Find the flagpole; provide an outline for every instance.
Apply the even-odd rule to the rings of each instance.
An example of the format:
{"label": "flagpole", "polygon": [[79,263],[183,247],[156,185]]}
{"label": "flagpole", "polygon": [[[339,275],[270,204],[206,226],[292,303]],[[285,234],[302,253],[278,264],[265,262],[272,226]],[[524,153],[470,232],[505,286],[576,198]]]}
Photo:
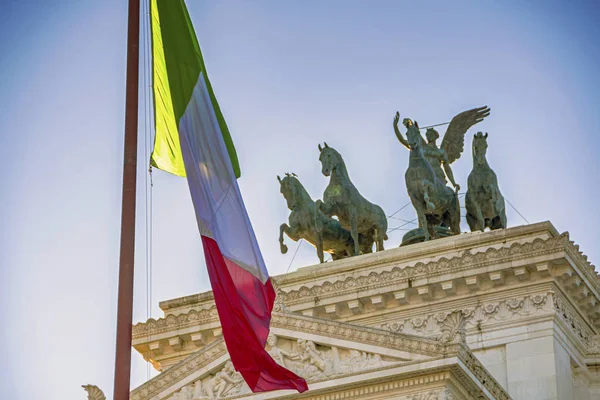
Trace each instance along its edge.
{"label": "flagpole", "polygon": [[139,33],[140,0],[129,0],[127,44],[126,90],[125,115],[124,156],[122,199],[121,230],[117,324],[114,387],[114,400],[128,400],[130,392],[133,298],[134,272],[135,224],[136,200],[136,182],[138,119]]}

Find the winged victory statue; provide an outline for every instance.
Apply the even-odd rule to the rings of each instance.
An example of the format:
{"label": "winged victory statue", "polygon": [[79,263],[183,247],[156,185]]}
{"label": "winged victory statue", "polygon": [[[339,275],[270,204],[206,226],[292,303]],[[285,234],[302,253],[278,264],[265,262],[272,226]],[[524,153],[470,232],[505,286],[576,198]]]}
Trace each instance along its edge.
{"label": "winged victory statue", "polygon": [[[461,188],[455,181],[450,165],[459,158],[464,149],[464,140],[466,132],[474,125],[482,121],[486,117],[490,115],[490,107],[484,106],[462,112],[454,117],[449,124],[440,147],[437,146],[437,140],[440,136],[437,130],[431,127],[426,130],[426,140],[422,138],[423,152],[425,157],[432,167],[438,178],[447,184],[446,176],[457,192]],[[401,115],[397,112],[394,119],[394,131],[399,141],[410,151],[410,147],[408,141],[399,130],[398,125]]]}
{"label": "winged victory statue", "polygon": [[[459,158],[464,149],[464,141],[466,132],[474,125],[484,120],[490,113],[490,108],[486,106],[465,111],[455,116],[449,124],[440,147],[436,144],[440,134],[430,126],[426,131],[426,140],[421,136],[418,122],[405,118],[403,123],[407,129],[406,138],[400,131],[398,125],[400,118],[400,113],[396,113],[393,124],[396,136],[402,145],[410,151],[410,158],[409,167],[405,175],[408,192],[419,219],[419,227],[424,229],[424,241],[436,236],[434,227],[440,224],[444,228],[450,228],[451,234],[459,234],[460,211],[457,195],[460,187],[455,180],[450,165]],[[447,185],[448,179],[454,188],[454,193]]]}

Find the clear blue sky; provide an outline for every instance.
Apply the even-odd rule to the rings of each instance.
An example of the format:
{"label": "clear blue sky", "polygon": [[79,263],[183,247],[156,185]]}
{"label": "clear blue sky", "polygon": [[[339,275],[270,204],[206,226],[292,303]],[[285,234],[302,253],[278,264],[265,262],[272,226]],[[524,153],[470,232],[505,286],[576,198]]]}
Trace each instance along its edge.
{"label": "clear blue sky", "polygon": [[[291,252],[280,255],[277,240],[278,228],[288,215],[275,175],[295,171],[315,199],[320,197],[328,181],[320,173],[317,144],[325,140],[345,157],[352,180],[363,194],[390,214],[408,202],[403,176],[409,155],[394,137],[391,123],[395,111],[424,125],[445,122],[463,110],[486,104],[492,108],[491,116],[476,128],[489,132],[488,160],[498,175],[502,192],[530,222],[550,220],[560,232],[567,230],[592,261],[600,262],[600,235],[595,218],[599,193],[600,57],[598,2],[534,1],[240,1],[189,1],[189,6],[212,82],[237,147],[243,175],[240,185],[271,275],[286,272],[297,246],[286,239]],[[10,400],[86,398],[79,385],[93,382],[112,395],[121,187],[125,73],[126,1],[0,1],[0,143],[2,151],[2,188],[0,192],[0,349],[0,394]],[[185,180],[154,171],[151,299],[146,290],[146,166],[140,162],[135,321],[161,316],[158,301],[209,290],[199,238]],[[453,165],[455,177],[464,188],[471,165],[470,145],[472,130],[463,157]],[[136,352],[133,363],[132,387],[148,379],[147,366]],[[304,243],[290,269],[317,262],[313,249]],[[398,246],[404,231],[391,232],[387,248]],[[509,226],[521,225],[525,222],[509,207]],[[142,110],[140,148],[144,152],[146,119]],[[409,206],[396,216],[411,220],[415,215]],[[390,227],[400,226],[403,221],[391,220]]]}

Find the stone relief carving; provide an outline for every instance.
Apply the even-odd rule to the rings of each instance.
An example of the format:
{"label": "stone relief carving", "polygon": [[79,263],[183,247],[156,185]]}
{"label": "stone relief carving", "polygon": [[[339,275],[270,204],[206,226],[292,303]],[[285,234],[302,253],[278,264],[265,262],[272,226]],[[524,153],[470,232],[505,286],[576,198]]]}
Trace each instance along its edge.
{"label": "stone relief carving", "polygon": [[[315,381],[387,366],[403,361],[362,351],[318,344],[313,341],[301,339],[296,340],[279,338],[272,333],[267,340],[269,354],[273,357],[276,362],[309,381]],[[184,387],[167,399],[170,400],[189,400],[220,399],[251,392],[244,382],[240,374],[235,371],[231,361],[227,361],[223,367],[215,373],[202,378]]]}
{"label": "stone relief carving", "polygon": [[276,280],[271,278],[270,277],[271,283],[276,293],[276,297],[274,301],[273,310],[273,311],[278,312],[289,312],[285,304],[285,293],[279,286]]}
{"label": "stone relief carving", "polygon": [[499,321],[506,321],[518,315],[523,316],[541,312],[553,312],[553,293],[539,293],[521,297],[469,307],[463,309],[426,315],[384,324],[380,328],[392,331],[416,335],[425,335],[434,337],[443,342],[451,342],[457,334],[463,337],[466,327],[475,327],[479,324],[483,324],[492,320]]}
{"label": "stone relief carving", "polygon": [[170,400],[193,400],[218,399],[225,398],[231,395],[236,394],[244,387],[249,390],[240,374],[236,372],[230,360],[225,363],[222,369],[217,372],[184,387],[167,399]]}
{"label": "stone relief carving", "polygon": [[600,353],[600,335],[596,335],[578,315],[578,313],[570,306],[568,301],[566,301],[559,295],[553,293],[553,302],[556,313],[560,317],[565,321],[567,325],[579,340],[584,344],[588,353],[593,354]]}
{"label": "stone relief carving", "polygon": [[458,357],[465,365],[494,397],[497,400],[510,400],[510,396],[508,394],[503,388],[492,376],[485,368],[473,353],[471,352],[466,344],[461,343],[456,345],[458,348]]}
{"label": "stone relief carving", "polygon": [[413,394],[407,396],[403,396],[398,400],[459,400],[452,392],[449,388],[445,388],[445,389],[429,391]]}
{"label": "stone relief carving", "polygon": [[445,399],[443,392],[437,391],[431,391],[429,392],[425,392],[412,395],[405,397],[406,400],[440,400]]}
{"label": "stone relief carving", "polygon": [[460,342],[466,343],[466,333],[465,329],[466,321],[465,314],[461,311],[454,311],[447,316],[440,324],[440,328],[441,334],[437,339],[444,343],[453,342],[457,335]]}

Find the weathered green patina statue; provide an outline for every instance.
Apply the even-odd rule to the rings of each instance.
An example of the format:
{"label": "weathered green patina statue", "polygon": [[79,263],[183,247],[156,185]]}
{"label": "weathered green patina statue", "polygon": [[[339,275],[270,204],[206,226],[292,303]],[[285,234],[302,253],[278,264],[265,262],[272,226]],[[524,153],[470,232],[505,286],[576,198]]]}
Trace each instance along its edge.
{"label": "weathered green patina statue", "polygon": [[403,122],[407,129],[407,143],[410,149],[409,166],[405,174],[405,179],[409,196],[413,205],[416,209],[419,225],[423,229],[424,239],[426,241],[437,236],[434,227],[440,225],[450,228],[452,234],[460,234],[460,206],[457,193],[447,186],[445,181],[441,180],[430,163],[424,156],[424,141],[421,136],[417,123],[405,118]]}
{"label": "weathered green patina statue", "polygon": [[[465,111],[455,116],[451,121],[445,134],[440,147],[437,146],[436,142],[439,137],[439,133],[433,128],[427,129],[426,134],[427,142],[422,138],[424,156],[431,165],[439,179],[446,184],[446,176],[456,190],[460,190],[460,186],[455,181],[450,165],[459,158],[464,149],[464,137],[468,129],[481,121],[490,114],[490,109],[486,106]],[[406,148],[410,150],[410,146],[399,130],[398,125],[400,117],[399,113],[397,112],[394,119],[394,130],[398,139]]]}
{"label": "weathered green patina statue", "polygon": [[467,214],[466,218],[471,231],[483,231],[487,227],[493,230],[507,227],[507,223],[505,207],[505,202],[499,188],[496,174],[489,166],[486,159],[488,133],[477,132],[474,136],[472,148],[473,152],[473,168],[468,178],[468,189],[466,195],[465,202]]}
{"label": "weathered green patina statue", "polygon": [[366,200],[358,191],[351,181],[345,164],[340,154],[325,143],[324,147],[318,146],[320,153],[319,159],[322,165],[322,171],[323,175],[332,177],[323,195],[323,201],[317,200],[316,205],[327,217],[337,216],[343,228],[350,230],[354,245],[354,255],[358,255],[361,251],[365,253],[372,252],[373,243],[376,243],[376,251],[384,250],[384,240],[387,240],[387,218],[382,208]]}
{"label": "weathered green patina statue", "polygon": [[283,233],[287,234],[292,240],[297,241],[303,239],[316,247],[318,258],[322,264],[324,260],[324,252],[331,254],[333,260],[354,255],[354,244],[350,232],[343,228],[337,220],[327,217],[317,210],[315,203],[301,183],[294,174],[287,174],[284,178],[277,177],[280,184],[280,190],[284,197],[291,212],[288,219],[289,225],[284,223],[280,227],[279,239],[281,252],[285,254],[288,249],[284,242]]}
{"label": "weathered green patina statue", "polygon": [[[460,233],[458,221],[453,229],[450,222],[454,220],[454,205],[444,205],[450,189],[438,188],[440,182],[445,188],[448,179],[456,191],[451,197],[456,197],[460,187],[455,181],[450,164],[459,158],[464,149],[464,137],[468,129],[481,121],[490,114],[490,109],[485,106],[463,112],[455,116],[450,123],[440,147],[437,146],[438,132],[432,128],[427,129],[426,134],[427,141],[421,135],[417,124],[408,119],[404,119],[404,124],[416,140],[415,147],[411,147],[410,140],[405,139],[398,127],[400,116],[398,111],[394,118],[393,126],[397,138],[411,153],[410,163],[413,166],[411,172],[407,171],[406,182],[411,200],[417,211],[419,223],[419,228],[407,233],[403,240],[403,245],[441,236]],[[430,168],[437,179],[432,180],[429,173]],[[424,164],[418,160],[422,152]],[[424,224],[428,221],[426,230]]]}

